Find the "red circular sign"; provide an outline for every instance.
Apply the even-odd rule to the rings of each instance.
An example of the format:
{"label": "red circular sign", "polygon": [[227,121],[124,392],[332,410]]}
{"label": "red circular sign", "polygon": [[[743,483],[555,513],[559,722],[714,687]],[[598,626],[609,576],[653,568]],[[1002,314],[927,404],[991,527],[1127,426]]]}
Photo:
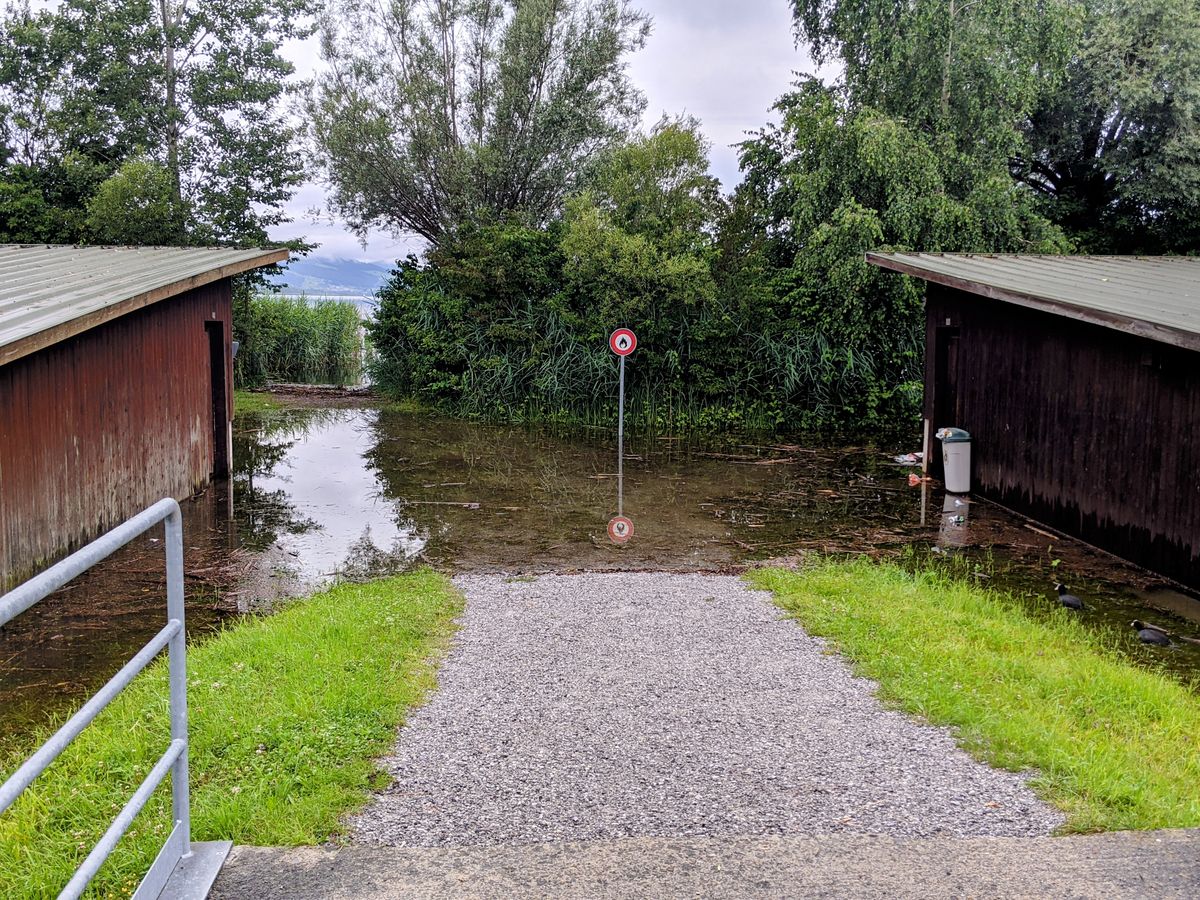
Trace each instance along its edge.
{"label": "red circular sign", "polygon": [[616,544],[625,544],[633,537],[634,531],[634,526],[631,520],[624,516],[617,516],[610,521],[607,528],[609,537],[612,542]]}
{"label": "red circular sign", "polygon": [[635,334],[629,328],[622,328],[613,332],[609,339],[610,347],[613,353],[620,357],[628,356],[637,348],[637,339]]}

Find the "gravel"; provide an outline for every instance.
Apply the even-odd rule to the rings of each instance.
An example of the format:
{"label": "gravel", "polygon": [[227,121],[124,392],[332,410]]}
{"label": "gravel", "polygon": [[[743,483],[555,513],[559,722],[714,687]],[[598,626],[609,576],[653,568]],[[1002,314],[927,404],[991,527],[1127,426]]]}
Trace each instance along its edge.
{"label": "gravel", "polygon": [[852,675],[845,661],[780,613],[766,596],[733,577],[666,574],[587,574],[520,579],[497,576],[462,576],[455,581],[469,599],[462,629],[440,670],[438,690],[401,730],[395,752],[383,762],[396,780],[350,823],[356,842],[402,846],[473,846],[658,836],[855,833],[901,836],[1032,836],[1049,834],[1063,817],[1037,799],[1021,775],[990,769],[957,748],[950,734],[882,707],[872,682]]}

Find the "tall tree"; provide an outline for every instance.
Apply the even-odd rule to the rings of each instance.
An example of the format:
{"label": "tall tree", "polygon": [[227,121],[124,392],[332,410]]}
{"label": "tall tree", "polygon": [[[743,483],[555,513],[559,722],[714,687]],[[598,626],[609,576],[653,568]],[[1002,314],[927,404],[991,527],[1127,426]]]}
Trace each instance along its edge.
{"label": "tall tree", "polygon": [[[285,219],[283,207],[305,175],[298,146],[299,128],[283,107],[297,86],[292,65],[280,54],[283,42],[312,34],[317,0],[64,0],[53,8],[33,12],[27,4],[8,7],[0,36],[0,108],[4,116],[0,139],[6,151],[0,155],[0,230],[12,240],[29,210],[68,205],[45,221],[63,221],[56,238],[79,241],[87,237],[84,212],[99,184],[128,161],[143,158],[162,167],[169,179],[174,213],[162,217],[160,206],[145,227],[170,225],[158,242],[239,244],[264,243],[269,227]],[[77,174],[85,161],[92,179],[82,195],[65,197],[49,189],[70,160]],[[128,176],[110,195],[128,196]]]}
{"label": "tall tree", "polygon": [[[865,252],[882,248],[936,252],[1060,252],[1066,247],[1061,232],[1039,214],[1032,193],[1013,182],[1004,166],[962,165],[958,154],[946,153],[939,136],[875,109],[853,107],[843,91],[806,79],[775,105],[781,120],[741,144],[741,166],[745,174],[733,206],[741,229],[766,236],[765,247],[747,252],[749,263],[762,267],[764,256],[773,291],[768,315],[781,323],[776,340],[764,346],[764,353],[798,360],[778,366],[793,379],[808,378],[823,386],[813,402],[831,404],[867,421],[899,408],[911,414],[919,396],[922,337],[921,289],[910,280],[891,277],[865,262]],[[725,287],[736,292],[740,274],[733,268]]]}
{"label": "tall tree", "polygon": [[[161,30],[161,101],[164,122],[165,164],[173,179],[177,203],[185,198],[193,214],[193,239],[209,243],[262,243],[268,228],[285,220],[283,206],[304,178],[305,168],[298,144],[300,127],[282,106],[298,85],[291,80],[295,66],[280,53],[284,42],[312,35],[320,0],[153,0],[155,25]],[[118,8],[127,0],[105,0]],[[81,5],[94,5],[94,0],[72,0]]]}
{"label": "tall tree", "polygon": [[1200,248],[1200,6],[1193,0],[1089,0],[1084,30],[1063,78],[1046,89],[1025,126],[1026,149],[1014,159],[1013,173],[1046,198],[1046,212],[1072,235],[1082,249],[1100,253],[1193,252]]}
{"label": "tall tree", "polygon": [[324,157],[332,190],[330,206],[360,232],[374,225],[421,235],[436,245],[462,226],[488,224],[515,214],[538,226],[560,212],[565,198],[576,191],[590,163],[632,130],[645,104],[625,74],[625,56],[645,43],[650,21],[625,0],[393,0],[384,4],[355,0],[333,0],[323,22],[322,51],[330,68],[311,97],[310,112],[316,142]]}
{"label": "tall tree", "polygon": [[793,0],[798,38],[810,45],[819,61],[840,61],[852,106],[877,108],[937,135],[940,148],[960,152],[967,174],[971,165],[1006,162],[1014,178],[1043,197],[1043,212],[1062,227],[1079,249],[1091,252],[1192,252],[1200,247],[1200,8],[1194,0],[911,0]]}
{"label": "tall tree", "polygon": [[1020,128],[1047,78],[1057,78],[1078,27],[1078,0],[913,0],[901,4],[892,0],[792,0],[798,38],[808,45],[818,63],[839,62],[844,69],[844,81],[852,105],[875,108],[935,134],[972,156],[1004,159],[1018,146]]}

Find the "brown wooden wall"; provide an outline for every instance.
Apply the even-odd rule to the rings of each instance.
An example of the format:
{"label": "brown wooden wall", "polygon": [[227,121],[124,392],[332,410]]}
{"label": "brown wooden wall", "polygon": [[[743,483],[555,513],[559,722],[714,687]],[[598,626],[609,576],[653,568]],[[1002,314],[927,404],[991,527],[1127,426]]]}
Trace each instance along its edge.
{"label": "brown wooden wall", "polygon": [[[33,568],[99,534],[164,496],[183,498],[202,485],[214,471],[215,452],[211,349],[205,322],[219,323],[224,348],[229,348],[231,324],[230,281],[224,280],[154,304],[0,368],[0,586],[28,575]],[[226,447],[232,414],[232,389],[225,391],[224,428]],[[224,351],[225,385],[232,385],[232,360]]]}
{"label": "brown wooden wall", "polygon": [[[925,414],[934,430],[951,424],[965,428],[972,433],[972,481],[979,493],[1134,562],[1200,589],[1200,355],[1153,341],[931,284],[928,289],[927,349]],[[931,451],[940,471],[940,445],[934,440]]]}

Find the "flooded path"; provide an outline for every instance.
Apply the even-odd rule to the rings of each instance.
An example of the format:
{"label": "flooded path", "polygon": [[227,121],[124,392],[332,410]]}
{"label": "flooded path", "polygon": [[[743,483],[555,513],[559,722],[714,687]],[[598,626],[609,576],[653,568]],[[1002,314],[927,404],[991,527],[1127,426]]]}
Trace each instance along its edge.
{"label": "flooded path", "polygon": [[[340,578],[369,578],[425,564],[450,572],[732,571],[757,560],[784,559],[808,552],[865,552],[917,565],[927,563],[1012,591],[1040,614],[1054,612],[1053,581],[1061,579],[1093,606],[1084,620],[1109,633],[1133,660],[1191,679],[1200,671],[1200,645],[1145,649],[1131,641],[1130,619],[1145,618],[1180,634],[1200,636],[1200,601],[1168,591],[1151,575],[1080,544],[1062,540],[986,502],[961,502],[927,486],[909,486],[910,469],[892,461],[912,445],[816,446],[810,443],[697,443],[671,438],[627,437],[623,483],[618,485],[615,437],[608,429],[562,432],[534,428],[483,426],[359,404],[352,407],[296,405],[258,416],[240,416],[235,424],[235,473],[231,480],[184,504],[190,631],[196,635],[241,612],[268,609],[276,599],[311,590]],[[0,737],[52,716],[95,689],[162,625],[162,548],[153,532],[0,631]],[[607,528],[619,509],[633,525],[628,541],[615,544]]]}

